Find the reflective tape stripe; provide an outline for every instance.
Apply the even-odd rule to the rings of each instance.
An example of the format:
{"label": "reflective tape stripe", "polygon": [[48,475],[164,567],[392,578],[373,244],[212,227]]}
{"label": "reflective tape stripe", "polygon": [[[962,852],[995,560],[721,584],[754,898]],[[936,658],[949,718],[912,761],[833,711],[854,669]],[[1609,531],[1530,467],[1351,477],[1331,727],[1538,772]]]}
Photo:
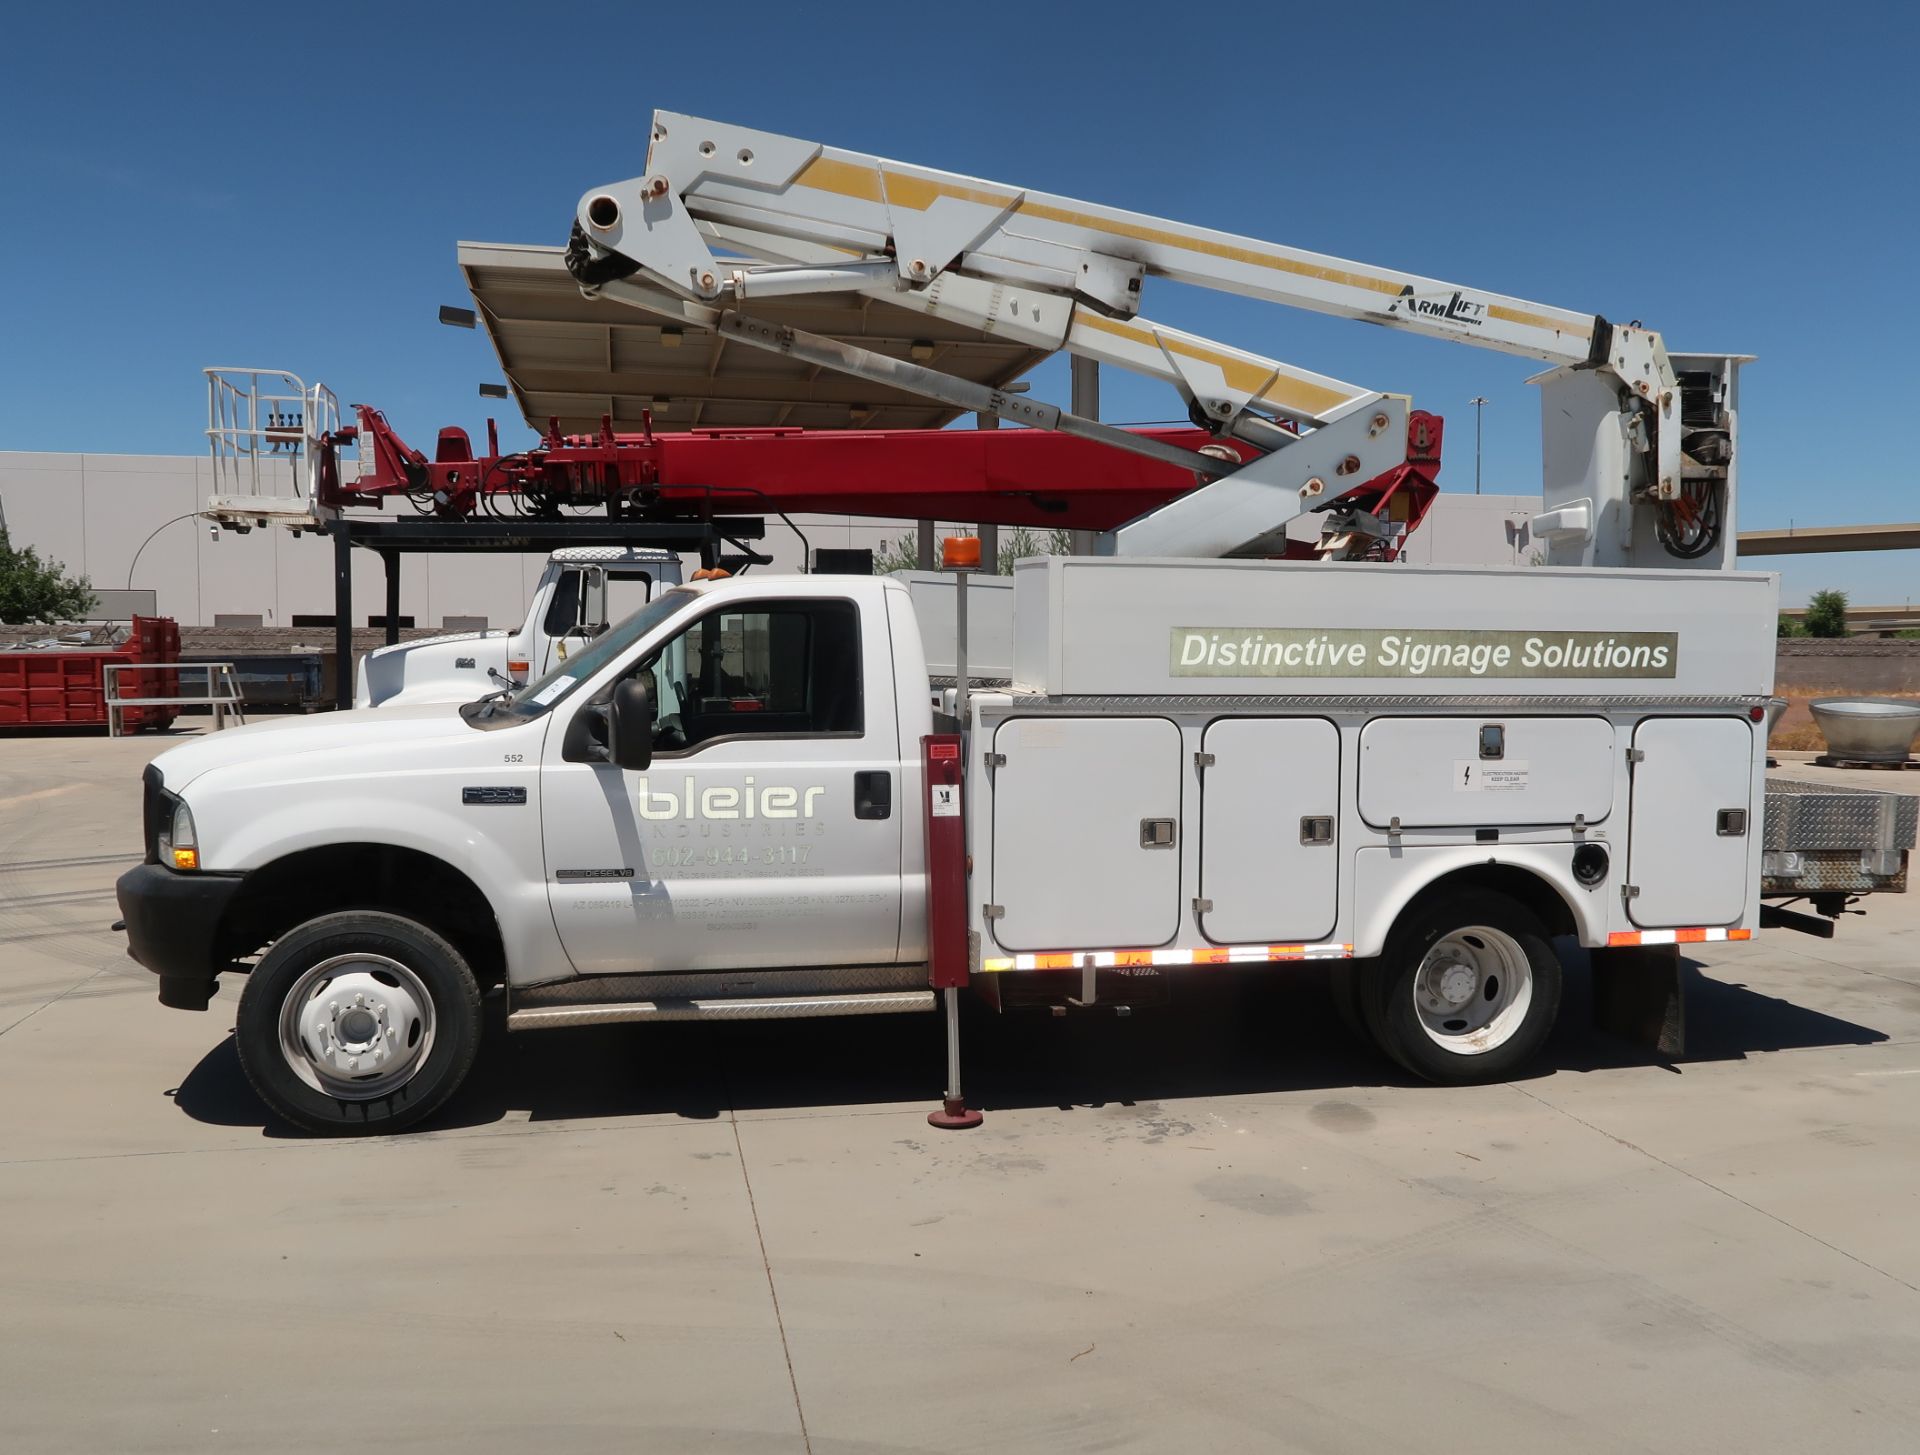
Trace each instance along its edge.
{"label": "reflective tape stripe", "polygon": [[1701,927],[1610,933],[1607,943],[1609,947],[1645,946],[1726,941],[1750,941],[1753,932],[1749,929],[1731,929],[1716,927]]}
{"label": "reflective tape stripe", "polygon": [[1267,963],[1287,961],[1352,958],[1352,945],[1331,943],[1311,945],[1219,946],[1179,949],[1142,949],[1033,953],[984,958],[980,967],[983,973],[1080,969],[1089,958],[1095,968],[1157,967]]}

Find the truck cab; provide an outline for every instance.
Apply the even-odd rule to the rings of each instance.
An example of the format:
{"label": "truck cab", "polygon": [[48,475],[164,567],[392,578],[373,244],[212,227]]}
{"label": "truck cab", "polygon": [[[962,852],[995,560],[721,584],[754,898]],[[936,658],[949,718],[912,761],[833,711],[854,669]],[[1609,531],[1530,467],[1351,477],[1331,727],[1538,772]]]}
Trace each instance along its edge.
{"label": "truck cab", "polygon": [[146,859],[120,885],[132,955],[158,973],[163,1004],[205,1009],[221,972],[247,973],[247,1059],[268,1102],[294,1122],[328,1130],[405,1126],[448,1095],[475,1051],[480,989],[508,982],[519,1010],[561,1025],[592,1018],[576,989],[601,977],[644,983],[665,1018],[708,997],[806,998],[802,1012],[928,1008],[919,749],[932,724],[927,672],[907,587],[882,578],[757,576],[668,589],[501,700],[392,706],[240,728],[161,755],[145,778]]}
{"label": "truck cab", "polygon": [[542,675],[618,621],[682,579],[680,560],[672,552],[618,547],[586,547],[557,550],[549,557],[529,602],[526,618],[518,628],[444,635],[379,648],[363,657],[356,670],[354,705],[361,708],[467,701],[507,684]]}

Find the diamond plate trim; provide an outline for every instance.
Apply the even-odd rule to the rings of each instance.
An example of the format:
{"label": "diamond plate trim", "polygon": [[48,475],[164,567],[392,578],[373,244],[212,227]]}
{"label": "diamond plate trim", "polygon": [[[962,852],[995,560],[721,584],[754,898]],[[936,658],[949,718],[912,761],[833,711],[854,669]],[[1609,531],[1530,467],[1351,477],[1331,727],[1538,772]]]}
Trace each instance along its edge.
{"label": "diamond plate trim", "polygon": [[1764,850],[1825,851],[1892,851],[1913,849],[1920,824],[1920,797],[1793,780],[1768,779],[1762,846]]}
{"label": "diamond plate trim", "polygon": [[832,994],[853,994],[928,989],[929,973],[925,963],[899,965],[806,968],[643,975],[585,977],[533,987],[512,989],[511,1003],[513,1010],[678,999],[705,999]]}
{"label": "diamond plate trim", "polygon": [[1601,712],[1672,710],[1743,713],[1770,700],[1764,696],[1600,695],[1322,694],[1276,695],[1122,695],[1048,696],[1016,694],[1010,703],[986,709],[996,716],[1075,715],[1102,713],[1245,713],[1394,712],[1417,711],[1457,715],[1486,711]]}
{"label": "diamond plate trim", "polygon": [[1907,888],[1907,864],[1903,858],[1899,872],[1891,876],[1870,874],[1862,866],[1862,854],[1857,850],[1814,850],[1801,853],[1801,870],[1796,874],[1769,873],[1763,869],[1761,891],[1763,895],[1796,895],[1825,892],[1870,893],[1905,893]]}
{"label": "diamond plate trim", "polygon": [[600,563],[614,562],[639,566],[662,564],[668,562],[679,563],[676,553],[658,549],[610,546],[593,547],[566,547],[550,552],[549,559],[563,564]]}
{"label": "diamond plate trim", "polygon": [[509,1031],[640,1021],[721,1021],[811,1018],[835,1016],[921,1012],[935,1009],[937,1002],[933,990],[925,990],[841,995],[702,999],[657,999],[620,1004],[570,1005],[514,1010],[508,1017]]}

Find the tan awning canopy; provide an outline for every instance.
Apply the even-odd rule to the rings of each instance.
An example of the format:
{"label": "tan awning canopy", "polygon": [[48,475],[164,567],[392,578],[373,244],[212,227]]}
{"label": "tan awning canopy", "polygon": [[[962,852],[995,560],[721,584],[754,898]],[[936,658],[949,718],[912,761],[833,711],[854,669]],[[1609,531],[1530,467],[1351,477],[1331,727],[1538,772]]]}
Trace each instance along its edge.
{"label": "tan awning canopy", "polygon": [[[649,408],[657,430],[784,425],[817,428],[929,428],[946,424],[956,412],[927,400],[724,340],[705,330],[665,328],[625,305],[581,296],[556,247],[462,242],[457,256],[480,315],[528,425],[541,433],[556,416],[564,432],[591,432],[609,413],[618,429],[636,429]],[[1047,355],[878,302],[826,294],[755,302],[754,316],[840,339],[981,383],[1003,386],[1024,374]]]}

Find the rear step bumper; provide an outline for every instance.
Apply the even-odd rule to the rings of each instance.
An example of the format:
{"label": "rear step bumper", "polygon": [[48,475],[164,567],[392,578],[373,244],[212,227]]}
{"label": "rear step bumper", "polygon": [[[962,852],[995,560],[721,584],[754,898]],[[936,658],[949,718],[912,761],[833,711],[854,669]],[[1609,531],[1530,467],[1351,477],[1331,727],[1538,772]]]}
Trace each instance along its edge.
{"label": "rear step bumper", "polygon": [[611,1003],[535,1006],[511,1011],[506,1022],[510,1031],[644,1021],[719,1021],[809,1018],[835,1016],[906,1013],[935,1010],[938,1001],[931,989],[843,994],[754,997],[667,998]]}

